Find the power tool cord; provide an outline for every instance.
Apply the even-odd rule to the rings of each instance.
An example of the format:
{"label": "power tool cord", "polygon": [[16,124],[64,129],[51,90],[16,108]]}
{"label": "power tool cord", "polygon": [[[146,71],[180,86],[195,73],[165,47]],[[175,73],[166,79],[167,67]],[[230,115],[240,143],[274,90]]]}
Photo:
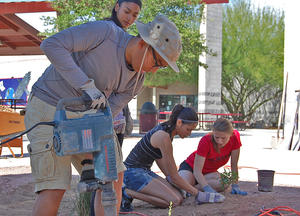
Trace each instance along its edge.
{"label": "power tool cord", "polygon": [[53,122],[40,122],[36,124],[27,130],[23,132],[20,134],[16,135],[16,136],[5,141],[0,143],[0,146],[13,140],[29,132],[36,127],[40,125],[41,125],[55,126],[56,125],[55,121],[51,121]]}

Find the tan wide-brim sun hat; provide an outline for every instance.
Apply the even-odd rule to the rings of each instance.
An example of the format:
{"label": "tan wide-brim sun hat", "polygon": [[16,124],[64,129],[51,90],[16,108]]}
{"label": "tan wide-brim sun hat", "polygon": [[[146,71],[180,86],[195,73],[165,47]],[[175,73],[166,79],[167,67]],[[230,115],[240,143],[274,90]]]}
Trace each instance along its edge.
{"label": "tan wide-brim sun hat", "polygon": [[154,49],[168,64],[174,71],[179,72],[179,69],[175,61],[179,58],[182,48],[182,44],[180,35],[178,30],[175,24],[169,20],[166,16],[162,15],[157,15],[153,21],[146,24],[142,23],[143,22],[136,21],[136,25],[139,33],[142,39]]}

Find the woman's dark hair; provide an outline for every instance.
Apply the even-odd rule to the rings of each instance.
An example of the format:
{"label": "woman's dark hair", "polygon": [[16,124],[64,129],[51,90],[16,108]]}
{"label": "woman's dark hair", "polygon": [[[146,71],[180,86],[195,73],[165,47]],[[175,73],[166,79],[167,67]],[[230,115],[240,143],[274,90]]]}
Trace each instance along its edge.
{"label": "woman's dark hair", "polygon": [[198,123],[198,116],[196,112],[193,108],[187,107],[182,106],[184,105],[178,104],[173,107],[172,112],[168,121],[167,121],[161,124],[163,125],[167,125],[167,127],[166,132],[170,133],[175,129],[176,125],[177,119],[181,119],[183,124],[189,124]]}
{"label": "woman's dark hair", "polygon": [[123,2],[131,2],[137,4],[140,8],[141,10],[142,8],[142,4],[141,0],[118,0],[112,10],[111,17],[109,18],[104,19],[107,20],[111,20],[118,26],[122,28],[123,28],[118,18],[117,19],[117,14],[115,10],[115,7],[117,3],[118,3],[120,7]]}
{"label": "woman's dark hair", "polygon": [[[217,119],[213,125],[213,131],[223,132],[231,135],[233,132],[233,127],[231,123],[228,119],[220,118],[218,119]],[[219,154],[220,150],[216,142],[215,141],[213,136],[211,136],[211,137],[215,151],[216,150]]]}

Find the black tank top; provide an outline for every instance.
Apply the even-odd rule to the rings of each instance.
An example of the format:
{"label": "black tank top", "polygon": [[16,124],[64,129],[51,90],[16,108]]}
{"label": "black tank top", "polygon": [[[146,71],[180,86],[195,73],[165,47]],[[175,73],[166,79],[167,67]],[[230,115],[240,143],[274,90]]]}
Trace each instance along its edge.
{"label": "black tank top", "polygon": [[130,153],[124,162],[125,166],[128,168],[143,168],[150,169],[154,161],[154,160],[163,158],[161,152],[159,148],[155,148],[151,145],[150,140],[151,136],[157,131],[161,130],[166,131],[167,126],[166,125],[162,125],[160,124],[148,132],[135,146],[131,151]]}

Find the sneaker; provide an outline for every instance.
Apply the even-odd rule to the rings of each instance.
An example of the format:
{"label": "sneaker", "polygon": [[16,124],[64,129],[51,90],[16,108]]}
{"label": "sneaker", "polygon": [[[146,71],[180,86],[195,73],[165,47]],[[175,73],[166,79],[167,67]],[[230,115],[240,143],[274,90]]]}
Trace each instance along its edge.
{"label": "sneaker", "polygon": [[122,187],[122,199],[121,203],[120,212],[132,212],[133,210],[133,208],[131,204],[133,200],[134,199],[130,197],[125,191],[125,187]]}

